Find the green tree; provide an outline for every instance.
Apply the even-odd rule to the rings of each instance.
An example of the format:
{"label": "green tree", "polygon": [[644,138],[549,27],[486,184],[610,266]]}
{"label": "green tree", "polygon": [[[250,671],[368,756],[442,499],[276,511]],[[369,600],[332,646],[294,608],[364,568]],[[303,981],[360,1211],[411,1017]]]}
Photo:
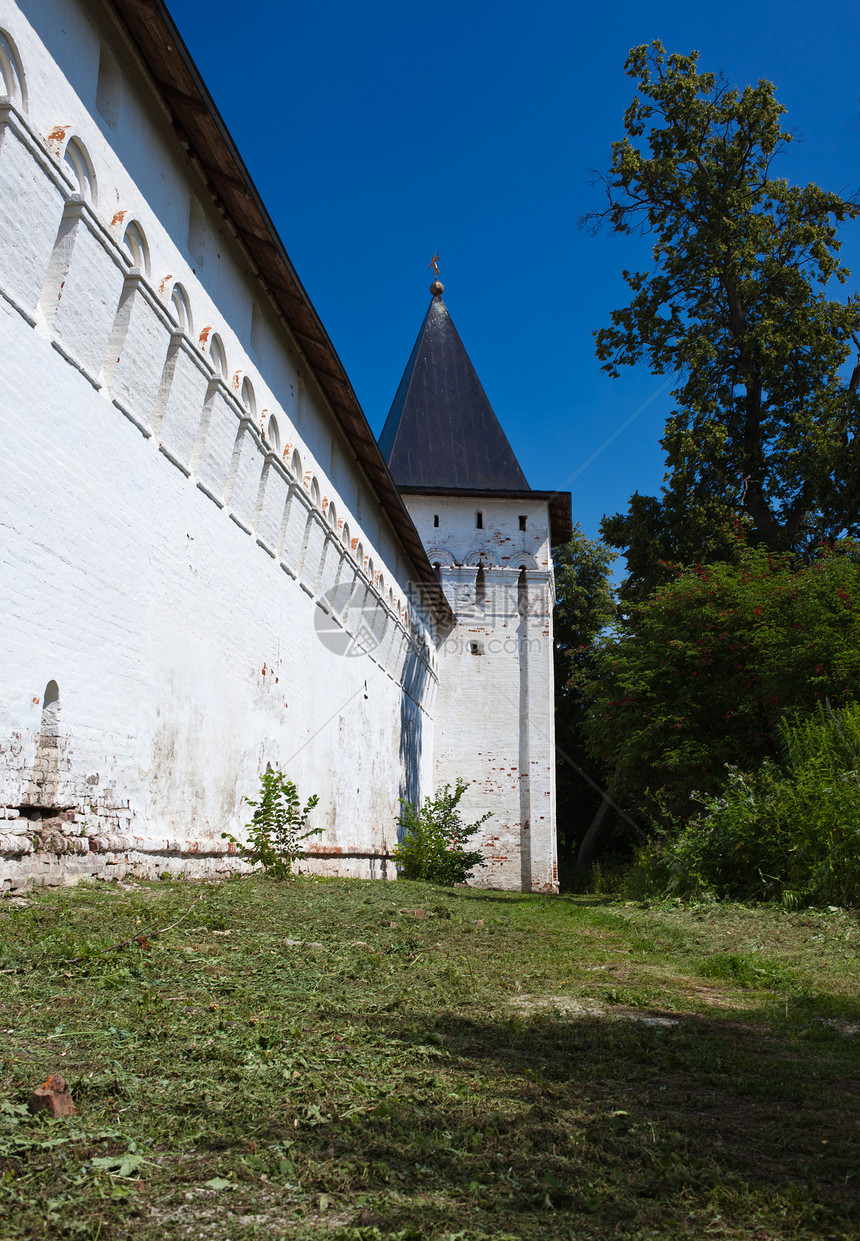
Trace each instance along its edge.
{"label": "green tree", "polygon": [[780,720],[789,710],[813,711],[826,700],[836,709],[860,698],[860,547],[848,542],[818,555],[810,564],[794,567],[790,554],[741,547],[738,564],[698,565],[679,574],[642,603],[632,605],[610,636],[602,641],[580,679],[587,710],[585,729],[594,761],[618,772],[618,789],[634,794],[651,812],[662,805],[676,815],[696,809],[689,800],[691,791],[715,792],[724,783],[726,763],[749,769],[780,755]]}
{"label": "green tree", "polygon": [[600,804],[602,794],[582,776],[584,770],[599,786],[606,784],[606,772],[588,756],[583,732],[584,704],[581,689],[581,678],[588,665],[591,648],[599,634],[614,621],[616,610],[610,580],[611,566],[617,555],[599,541],[589,539],[577,525],[569,542],[553,551],[556,598],[554,614],[555,667],[555,710],[557,757],[558,843],[561,880],[564,885],[572,878],[577,848]]}
{"label": "green tree", "polygon": [[847,386],[839,376],[860,326],[860,305],[828,299],[825,288],[851,274],[838,261],[837,225],[857,215],[857,204],[813,185],[797,187],[771,175],[773,162],[791,140],[771,83],[763,81],[738,91],[712,73],[699,73],[696,53],[668,55],[659,41],[632,49],[625,66],[638,91],[624,117],[626,136],[613,144],[610,169],[603,178],[609,205],[585,219],[621,233],[639,231],[654,237],[651,270],[623,273],[633,295],[629,306],[612,312],[610,325],[596,332],[597,354],[609,375],[646,360],[655,374],[674,373],[679,379],[663,440],[669,476],[661,498],[634,496],[629,511],[606,519],[601,533],[610,545],[629,549],[630,571],[626,597],[644,597],[667,573],[660,560],[688,562],[726,558],[737,518],[744,518],[755,540],[773,550],[801,550],[827,539],[860,533],[860,443],[857,439],[859,366]]}

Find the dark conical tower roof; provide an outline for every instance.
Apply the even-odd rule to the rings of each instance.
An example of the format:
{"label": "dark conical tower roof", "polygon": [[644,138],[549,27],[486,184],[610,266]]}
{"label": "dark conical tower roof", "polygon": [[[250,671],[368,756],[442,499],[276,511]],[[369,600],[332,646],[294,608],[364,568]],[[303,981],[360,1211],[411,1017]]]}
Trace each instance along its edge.
{"label": "dark conical tower roof", "polygon": [[397,486],[478,491],[491,490],[529,491],[528,483],[495,414],[441,296],[441,285],[433,285],[434,294],[379,440],[379,446]]}

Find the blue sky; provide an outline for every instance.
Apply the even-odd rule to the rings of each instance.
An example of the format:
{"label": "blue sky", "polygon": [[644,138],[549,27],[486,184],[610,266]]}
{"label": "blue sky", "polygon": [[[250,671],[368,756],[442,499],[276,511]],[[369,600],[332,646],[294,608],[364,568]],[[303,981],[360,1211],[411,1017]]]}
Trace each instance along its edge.
{"label": "blue sky", "polygon": [[[574,519],[593,537],[603,513],[623,510],[632,491],[657,493],[664,469],[658,442],[670,404],[668,390],[643,367],[612,381],[599,370],[591,335],[626,298],[621,269],[648,267],[645,241],[577,230],[577,218],[602,202],[591,171],[607,167],[610,142],[622,136],[622,115],[634,91],[622,68],[629,48],[659,37],[670,51],[699,50],[701,69],[722,70],[735,86],[767,77],[788,110],[784,123],[798,136],[774,174],[851,194],[860,187],[860,9],[845,0],[820,7],[794,0],[713,4],[667,2],[578,5],[549,0],[514,7],[480,0],[414,5],[393,2],[229,5],[167,2],[269,210],[289,254],[346,367],[367,416],[378,435],[429,302],[429,259],[438,250],[446,303],[532,487],[571,489]],[[860,287],[859,220],[844,227],[842,256],[855,274],[845,291]]]}

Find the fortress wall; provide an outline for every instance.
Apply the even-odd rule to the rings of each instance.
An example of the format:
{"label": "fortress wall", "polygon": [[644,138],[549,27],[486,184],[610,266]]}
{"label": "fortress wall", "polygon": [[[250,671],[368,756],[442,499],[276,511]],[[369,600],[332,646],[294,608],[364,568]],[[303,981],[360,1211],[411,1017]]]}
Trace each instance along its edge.
{"label": "fortress wall", "polygon": [[[220,832],[239,832],[264,765],[279,764],[306,796],[321,795],[312,823],[324,829],[308,865],[331,872],[392,875],[384,857],[394,841],[398,796],[428,790],[432,774],[432,718],[436,678],[433,623],[409,592],[411,564],[383,515],[369,532],[357,511],[370,489],[303,358],[206,191],[132,54],[97,6],[37,5],[31,22],[11,0],[0,0],[0,30],[10,35],[23,80],[0,83],[10,96],[0,102],[0,359],[0,883],[124,873],[219,873],[236,865]],[[113,125],[95,107],[98,91],[105,111],[105,46],[118,66],[121,100]]]}

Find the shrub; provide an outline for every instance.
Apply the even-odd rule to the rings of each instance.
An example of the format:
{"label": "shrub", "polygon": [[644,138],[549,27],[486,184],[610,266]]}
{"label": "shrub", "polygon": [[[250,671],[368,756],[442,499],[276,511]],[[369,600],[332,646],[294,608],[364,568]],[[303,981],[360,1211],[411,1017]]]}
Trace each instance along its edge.
{"label": "shrub", "polygon": [[833,712],[826,704],[811,718],[788,720],[781,725],[786,768],[768,761],[753,775],[731,768],[722,795],[703,798],[705,812],[686,824],[677,836],[663,847],[660,871],[667,890],[681,896],[710,891],[719,897],[779,899],[790,908],[801,903],[855,905],[860,902],[860,705]]}
{"label": "shrub", "polygon": [[450,886],[465,882],[475,868],[486,864],[480,851],[464,849],[468,840],[492,814],[488,813],[471,825],[463,824],[458,805],[469,784],[461,778],[457,778],[453,791],[449,784],[437,790],[435,798],[428,796],[420,809],[401,799],[402,810],[398,823],[403,835],[392,853],[401,877]]}
{"label": "shrub", "polygon": [[261,777],[258,800],[244,799],[255,810],[248,828],[248,841],[244,842],[225,832],[221,836],[235,844],[241,857],[253,865],[261,865],[265,874],[277,879],[285,879],[291,875],[293,862],[306,856],[300,844],[309,837],[323,833],[321,828],[307,829],[308,814],[318,803],[318,795],[312,795],[302,810],[296,785],[269,765]]}
{"label": "shrub", "polygon": [[644,602],[631,608],[616,628],[597,647],[592,663],[581,673],[581,685],[588,710],[585,727],[592,755],[615,773],[618,793],[642,797],[658,815],[661,801],[674,815],[688,816],[691,788],[714,794],[725,781],[725,764],[755,767],[765,759],[780,760],[780,721],[790,712],[812,713],[826,699],[839,708],[857,700],[860,683],[860,545],[846,542],[831,550],[822,549],[809,564],[797,565],[788,557],[743,547],[737,564],[698,565],[686,570]]}

